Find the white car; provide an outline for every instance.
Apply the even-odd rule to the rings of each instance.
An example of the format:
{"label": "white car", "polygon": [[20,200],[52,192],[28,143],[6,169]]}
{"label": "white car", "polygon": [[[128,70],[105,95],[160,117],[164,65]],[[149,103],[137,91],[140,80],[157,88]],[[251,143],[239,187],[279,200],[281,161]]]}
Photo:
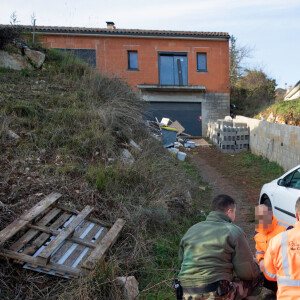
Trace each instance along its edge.
{"label": "white car", "polygon": [[272,182],[268,183],[263,186],[261,191],[259,200],[259,204],[265,204],[272,208],[273,213],[278,220],[284,221],[292,225],[294,225],[296,221],[295,214],[295,204],[298,198],[300,198],[300,164],[298,166],[292,169],[277,179],[273,180]]}

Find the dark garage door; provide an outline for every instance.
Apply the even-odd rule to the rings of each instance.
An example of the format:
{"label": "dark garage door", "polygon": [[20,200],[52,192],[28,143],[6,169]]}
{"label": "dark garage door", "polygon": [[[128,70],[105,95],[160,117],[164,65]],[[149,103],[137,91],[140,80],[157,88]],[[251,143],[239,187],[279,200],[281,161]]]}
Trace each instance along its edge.
{"label": "dark garage door", "polygon": [[163,102],[151,102],[147,107],[147,118],[154,121],[156,116],[160,122],[164,116],[170,119],[173,121],[177,120],[185,129],[185,133],[195,136],[202,136],[201,103],[185,103],[167,102],[169,103]]}

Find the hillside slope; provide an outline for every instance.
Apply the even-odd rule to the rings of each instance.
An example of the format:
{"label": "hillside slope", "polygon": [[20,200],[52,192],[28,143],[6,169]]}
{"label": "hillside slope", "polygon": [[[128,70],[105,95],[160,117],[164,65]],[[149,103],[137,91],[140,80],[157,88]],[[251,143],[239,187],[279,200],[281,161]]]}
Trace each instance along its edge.
{"label": "hillside slope", "polygon": [[[77,280],[66,280],[26,270],[19,265],[2,260],[0,268],[0,299],[46,299],[122,299],[122,290],[114,280],[117,276],[135,275],[140,284],[140,290],[177,275],[177,254],[180,237],[189,226],[202,218],[199,214],[200,210],[206,208],[209,191],[199,191],[198,185],[201,180],[196,171],[186,163],[180,163],[162,148],[161,144],[150,136],[145,126],[142,116],[144,106],[138,95],[124,82],[117,78],[110,78],[96,73],[81,62],[70,56],[65,56],[52,50],[47,52],[46,64],[41,71],[14,71],[0,68],[0,230],[17,218],[25,209],[29,209],[46,195],[53,191],[58,191],[63,195],[62,202],[69,206],[79,209],[88,204],[95,207],[94,217],[112,222],[121,217],[126,220],[126,226],[112,251],[104,264],[99,265],[89,278]],[[169,283],[140,295],[145,298],[150,293],[155,299],[172,292]],[[128,149],[134,157],[135,161],[133,165],[121,163],[122,149]],[[138,143],[144,151],[140,152],[128,146],[131,139]],[[11,131],[17,134],[20,138],[12,137]]]}
{"label": "hillside slope", "polygon": [[281,101],[274,104],[259,113],[255,118],[260,119],[263,115],[267,121],[283,124],[293,125],[296,126],[300,126],[300,98],[296,99],[287,101]]}

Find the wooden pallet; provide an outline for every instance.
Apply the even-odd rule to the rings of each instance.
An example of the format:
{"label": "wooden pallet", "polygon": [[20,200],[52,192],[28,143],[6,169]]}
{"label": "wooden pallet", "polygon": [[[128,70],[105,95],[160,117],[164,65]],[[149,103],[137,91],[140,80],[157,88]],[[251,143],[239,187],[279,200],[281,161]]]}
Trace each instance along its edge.
{"label": "wooden pallet", "polygon": [[13,259],[17,262],[21,263],[26,268],[53,275],[69,278],[75,278],[86,274],[95,268],[95,264],[99,261],[103,260],[106,252],[115,242],[125,224],[125,220],[119,219],[112,225],[106,222],[98,220],[89,216],[93,209],[91,206],[86,206],[81,212],[57,204],[57,200],[62,196],[58,193],[51,193],[27,212],[22,215],[0,232],[0,256]]}

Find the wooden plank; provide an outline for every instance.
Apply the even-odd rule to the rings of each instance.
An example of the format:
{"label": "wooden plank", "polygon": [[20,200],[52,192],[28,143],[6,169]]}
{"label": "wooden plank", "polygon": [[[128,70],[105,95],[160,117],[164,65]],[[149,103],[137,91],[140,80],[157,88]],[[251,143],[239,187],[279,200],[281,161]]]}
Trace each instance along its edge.
{"label": "wooden plank", "polygon": [[[75,250],[81,244],[77,243],[75,243],[70,239],[75,238],[76,240],[80,240],[83,242],[85,241],[79,237],[85,232],[85,231],[89,229],[91,223],[85,220],[78,227],[74,232],[73,236],[68,239],[59,249],[59,250],[54,253],[50,258],[52,262],[58,263],[58,262],[63,264],[66,259],[67,259],[67,255],[71,255],[72,253],[71,252]],[[90,246],[91,244],[94,249],[95,247],[96,246],[91,243],[89,243]]]}
{"label": "wooden plank", "polygon": [[[76,263],[78,267],[83,260],[84,258],[89,256],[86,256],[88,252],[93,250],[94,248],[89,247],[89,248],[79,245],[68,258],[64,263],[64,265],[71,266],[74,264],[77,259],[80,260],[76,262]],[[104,228],[106,227],[101,227],[96,224],[94,224],[94,226],[84,238],[85,241],[90,242],[96,247],[95,241],[93,242],[92,243],[93,239],[98,232],[102,229],[102,231],[100,235],[103,234],[106,229]]]}
{"label": "wooden plank", "polygon": [[[47,233],[51,235],[57,236],[62,231],[55,230],[45,226],[42,226],[28,225],[29,228],[31,228],[36,231]],[[87,247],[90,247],[95,248],[95,244],[89,242],[74,236],[70,237],[68,237],[67,240],[69,240],[75,243],[77,243]]]}
{"label": "wooden plank", "polygon": [[[3,256],[8,258],[17,259],[27,263],[34,266],[40,266],[36,257],[32,257],[32,256],[21,253],[16,252],[11,250],[1,249],[0,254],[0,256]],[[80,274],[80,270],[66,266],[53,263],[50,262],[50,263],[46,265],[47,270],[48,269],[52,269],[62,273],[63,274],[70,274],[75,276],[79,276]]]}
{"label": "wooden plank", "polygon": [[175,121],[171,124],[170,123],[170,127],[172,127],[178,130],[177,136],[178,135],[179,135],[184,132],[185,129],[177,120]]}
{"label": "wooden plank", "polygon": [[86,206],[67,227],[63,230],[51,241],[47,247],[42,250],[37,257],[42,265],[46,265],[48,262],[50,257],[53,252],[64,240],[70,236],[78,225],[92,212],[93,208],[94,207],[88,206]]}
{"label": "wooden plank", "polygon": [[[25,248],[23,252],[25,254],[30,254],[30,255],[34,254],[37,250],[39,248],[50,238],[51,234],[43,233],[37,237],[31,244],[31,246]],[[71,216],[72,215],[68,213],[64,213],[48,228],[53,229],[57,229],[63,225]]]}
{"label": "wooden plank", "polygon": [[[9,249],[14,251],[18,251],[21,249],[40,232],[40,230],[30,229],[18,240],[13,244],[11,245]],[[54,208],[38,222],[37,225],[42,225],[40,226],[46,225],[61,212],[61,210],[57,208]]]}
{"label": "wooden plank", "polygon": [[22,215],[16,220],[0,232],[0,246],[4,244],[6,240],[7,240],[17,233],[19,230],[23,228],[31,221],[37,216],[44,211],[50,206],[56,202],[61,195],[62,194],[56,193],[51,193],[38,203],[32,208],[27,212]]}
{"label": "wooden plank", "polygon": [[[91,217],[87,217],[86,220],[101,226],[108,227],[112,227],[113,224],[112,224],[108,222]],[[59,204],[60,205],[56,205],[56,207],[65,211],[75,214],[79,214],[81,212],[75,209],[71,208],[70,208],[66,206]]]}
{"label": "wooden plank", "polygon": [[[91,248],[88,251],[83,257],[78,265],[78,268],[81,268],[81,264],[82,266],[83,264],[93,251],[95,249]],[[104,227],[104,229],[101,233],[99,237],[97,238],[97,242],[95,242],[96,246],[100,242],[107,233],[108,232],[107,228]],[[80,269],[83,270],[82,274],[86,274],[91,270],[85,269]]]}
{"label": "wooden plank", "polygon": [[117,220],[108,232],[104,237],[97,245],[97,246],[92,252],[82,265],[81,267],[84,268],[92,270],[95,266],[96,260],[101,261],[109,247],[115,242],[119,235],[126,222],[125,220],[121,219],[117,219]]}

